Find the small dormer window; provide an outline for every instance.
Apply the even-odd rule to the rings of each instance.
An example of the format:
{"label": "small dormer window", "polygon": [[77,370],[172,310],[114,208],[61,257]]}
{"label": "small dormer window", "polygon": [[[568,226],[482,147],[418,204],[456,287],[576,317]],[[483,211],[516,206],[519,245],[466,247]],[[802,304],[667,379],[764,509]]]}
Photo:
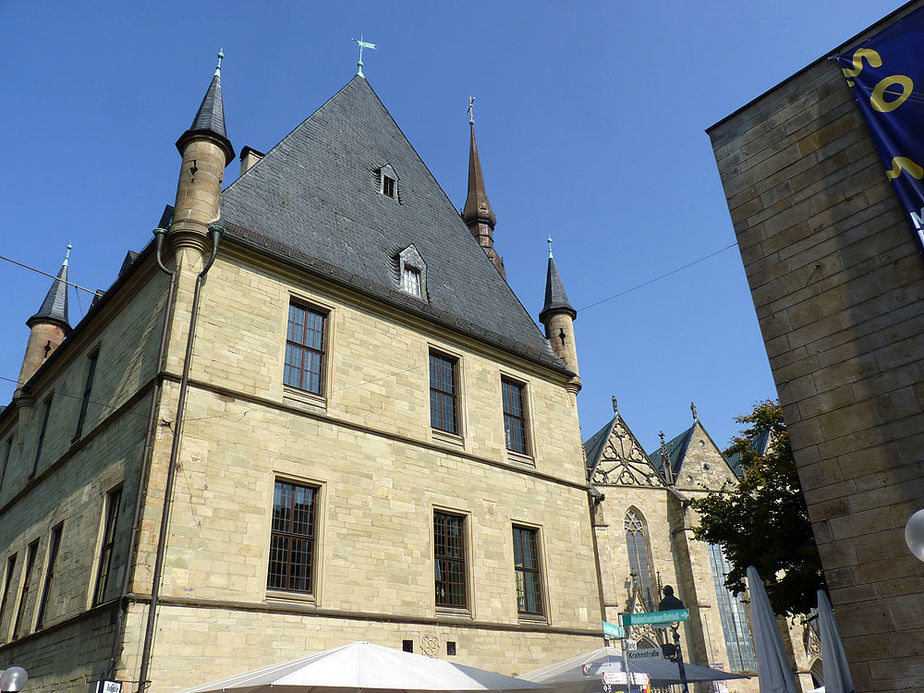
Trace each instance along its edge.
{"label": "small dormer window", "polygon": [[385,164],[377,169],[378,177],[378,192],[383,195],[400,202],[398,186],[398,177],[393,167],[389,164]]}
{"label": "small dormer window", "polygon": [[397,268],[398,272],[397,279],[401,291],[416,297],[427,300],[427,266],[414,244],[408,246],[397,255]]}
{"label": "small dormer window", "polygon": [[404,265],[402,269],[401,287],[403,291],[415,296],[420,297],[421,293],[421,277],[420,270],[414,267]]}

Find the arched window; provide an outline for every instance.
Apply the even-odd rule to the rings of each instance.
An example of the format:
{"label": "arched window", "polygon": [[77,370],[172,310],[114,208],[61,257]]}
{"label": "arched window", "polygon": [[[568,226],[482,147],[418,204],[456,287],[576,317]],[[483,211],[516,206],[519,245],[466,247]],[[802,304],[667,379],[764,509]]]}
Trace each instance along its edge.
{"label": "arched window", "polygon": [[630,508],[626,514],[624,522],[629,560],[630,570],[633,582],[637,587],[643,602],[648,611],[653,611],[655,607],[653,598],[651,572],[649,561],[649,552],[644,517],[636,508]]}

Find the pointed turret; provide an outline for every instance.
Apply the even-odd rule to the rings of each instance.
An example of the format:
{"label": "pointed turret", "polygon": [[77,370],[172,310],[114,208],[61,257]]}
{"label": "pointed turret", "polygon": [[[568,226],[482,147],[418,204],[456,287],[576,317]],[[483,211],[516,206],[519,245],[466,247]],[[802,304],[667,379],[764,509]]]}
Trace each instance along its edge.
{"label": "pointed turret", "polygon": [[219,218],[219,202],[224,169],[234,159],[234,150],[226,134],[220,76],[223,53],[218,52],[219,62],[208,89],[189,129],[183,133],[175,144],[183,158],[179,179],[173,221],[167,234],[175,248],[192,247],[204,252],[208,246],[208,225]]}
{"label": "pointed turret", "polygon": [[[577,374],[579,373],[573,323],[577,316],[577,312],[570,303],[555,263],[552,251],[552,239],[548,238],[549,250],[544,306],[538,317],[546,329],[546,336],[556,354]],[[580,378],[575,378],[578,389],[580,388]]]}
{"label": "pointed turret", "polygon": [[69,253],[72,246],[68,245],[67,253],[60,269],[38,311],[27,320],[26,324],[30,329],[30,334],[18,381],[16,395],[21,394],[21,388],[34,374],[51,353],[56,349],[71,330],[68,315],[68,297],[67,282]]}
{"label": "pointed turret", "polygon": [[470,116],[470,150],[467,199],[462,214],[463,220],[491,260],[500,274],[506,279],[503,261],[494,249],[493,234],[496,223],[496,218],[486,194],[474,129],[474,121]]}

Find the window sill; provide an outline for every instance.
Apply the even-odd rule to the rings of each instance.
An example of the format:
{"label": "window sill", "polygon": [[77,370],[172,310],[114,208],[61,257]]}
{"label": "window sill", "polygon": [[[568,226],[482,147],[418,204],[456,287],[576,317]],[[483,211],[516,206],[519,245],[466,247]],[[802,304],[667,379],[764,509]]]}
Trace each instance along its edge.
{"label": "window sill", "polygon": [[522,624],[537,625],[550,625],[548,617],[541,614],[526,614],[518,612],[518,622]]}
{"label": "window sill", "polygon": [[327,401],[325,397],[320,395],[297,389],[290,386],[284,386],[283,396],[284,400],[294,404],[309,405],[306,407],[315,410],[319,409],[326,412],[327,406]]}
{"label": "window sill", "polygon": [[508,459],[511,462],[529,466],[535,468],[535,460],[531,455],[520,453],[507,449],[506,451]]}
{"label": "window sill", "polygon": [[461,619],[472,620],[472,616],[470,610],[466,608],[437,606],[435,610],[436,614],[440,616],[444,616],[455,617]]}
{"label": "window sill", "polygon": [[275,603],[279,604],[290,603],[295,603],[316,606],[316,599],[313,594],[272,590],[267,590],[265,597],[266,603]]}
{"label": "window sill", "polygon": [[431,436],[434,441],[450,444],[465,449],[465,442],[463,436],[438,429],[431,428]]}

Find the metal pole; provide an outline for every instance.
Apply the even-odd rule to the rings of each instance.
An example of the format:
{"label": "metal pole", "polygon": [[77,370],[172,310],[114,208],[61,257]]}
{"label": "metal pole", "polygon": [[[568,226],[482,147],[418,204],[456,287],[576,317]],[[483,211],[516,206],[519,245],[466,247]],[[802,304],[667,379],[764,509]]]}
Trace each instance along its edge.
{"label": "metal pole", "polygon": [[628,666],[627,648],[631,625],[623,624],[623,636],[621,639],[621,648],[623,671],[626,676],[627,682],[626,690],[631,693],[631,677]]}
{"label": "metal pole", "polygon": [[677,627],[672,626],[674,640],[677,650],[677,659],[681,684],[682,693],[688,693],[688,686],[685,672],[685,668],[683,659],[679,633]]}

